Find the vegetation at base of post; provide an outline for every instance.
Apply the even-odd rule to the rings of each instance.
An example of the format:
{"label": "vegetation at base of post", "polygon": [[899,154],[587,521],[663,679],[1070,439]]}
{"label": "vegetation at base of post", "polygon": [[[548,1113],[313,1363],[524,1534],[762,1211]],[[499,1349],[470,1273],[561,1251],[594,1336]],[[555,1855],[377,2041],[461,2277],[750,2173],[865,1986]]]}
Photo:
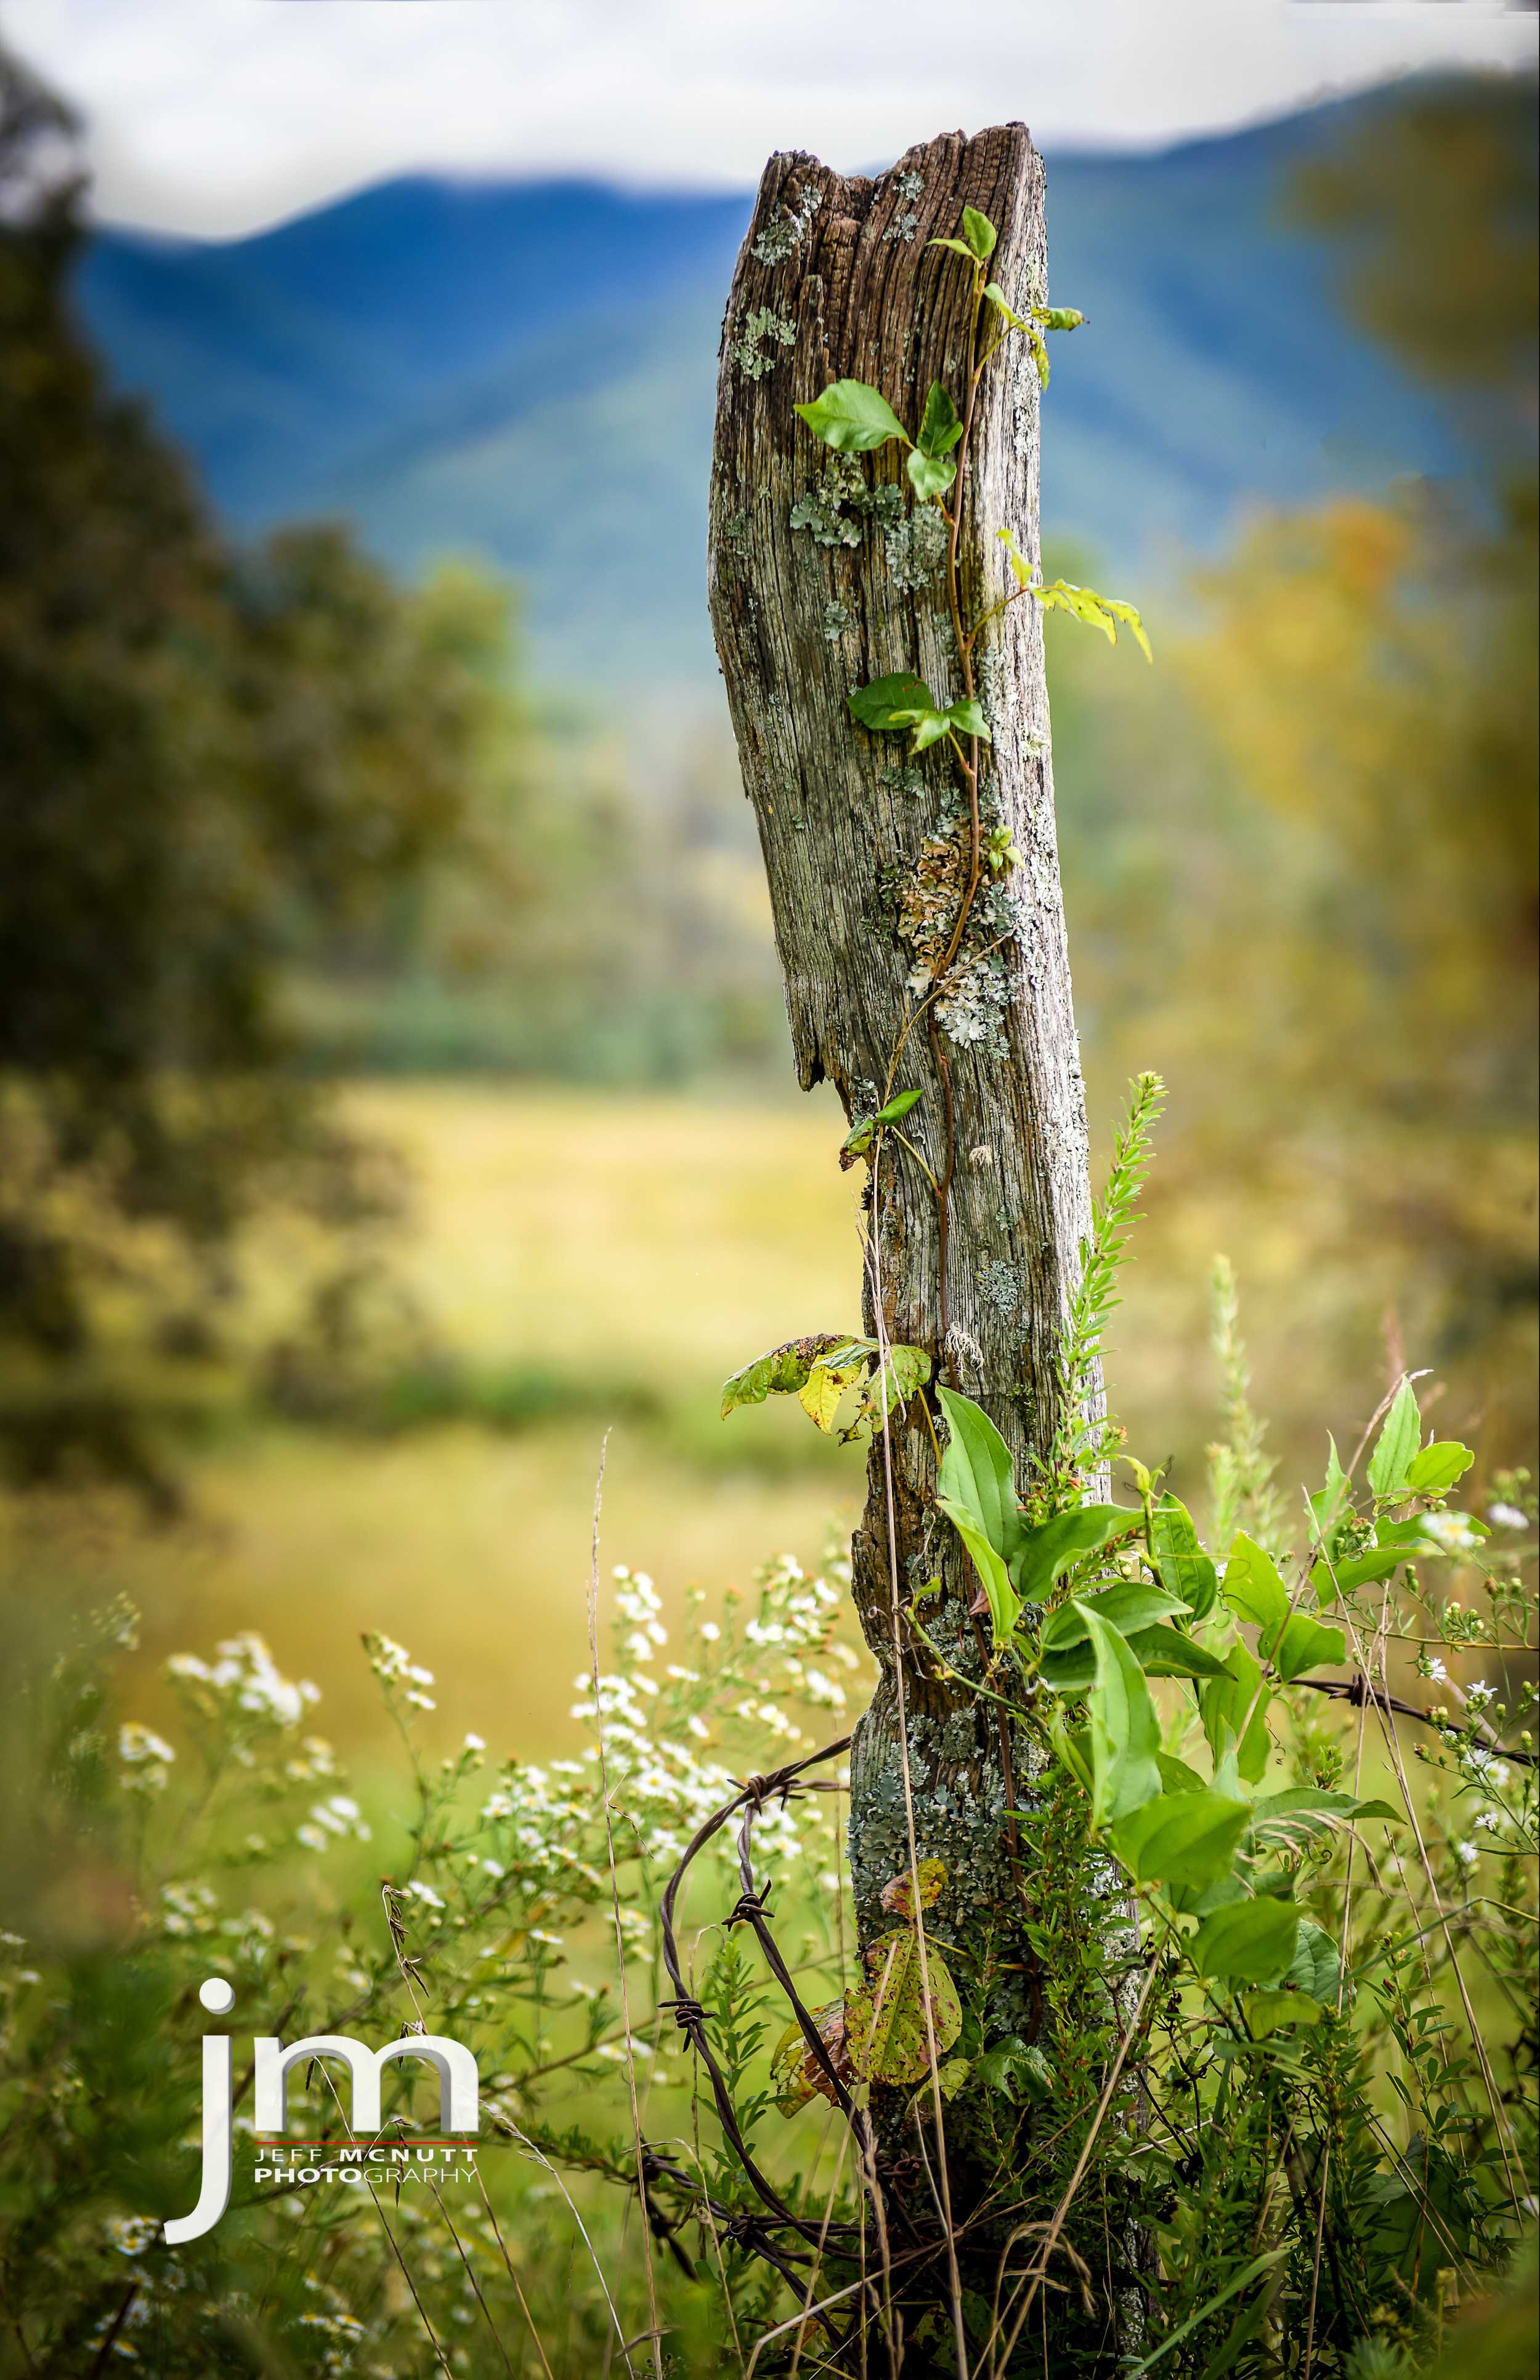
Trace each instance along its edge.
{"label": "vegetation at base of post", "polygon": [[[983,1411],[940,1389],[945,1498],[998,1560],[1020,1606],[965,1682],[1009,1704],[1024,1867],[1010,1937],[964,1920],[953,1864],[933,1858],[883,1878],[872,1941],[859,1959],[841,1869],[843,1805],[829,1795],[764,1806],[754,1829],[755,1870],[836,2074],[929,2155],[939,2094],[952,2157],[985,2206],[958,2229],[969,2353],[982,2374],[1012,2368],[991,2311],[1017,2223],[1075,2189],[1058,2253],[1075,2284],[1034,2304],[1029,2369],[1108,2369],[1127,2289],[1115,2243],[1135,2224],[1148,2243],[1142,2325],[1121,2348],[1183,2380],[1299,2369],[1304,2336],[1329,2380],[1419,2372],[1516,2250],[1537,2175],[1534,1685],[1452,1684],[1449,1663],[1478,1645],[1490,1679],[1520,1678],[1534,1648],[1534,1495],[1517,1474],[1483,1482],[1485,1520],[1448,1500],[1471,1476],[1465,1449],[1427,1436],[1403,1380],[1351,1465],[1333,1449],[1292,1529],[1221,1540],[1137,1463],[1129,1504],[1048,1504],[1041,1477],[1021,1483]],[[34,1899],[65,1875],[116,1879],[93,1941],[69,1950],[0,1942],[0,2237],[8,2316],[38,2371],[89,2369],[114,2326],[160,2380],[240,2373],[260,2353],[303,2374],[435,2370],[433,2338],[472,2379],[521,2367],[576,2380],[650,2319],[624,2220],[637,2186],[627,2069],[640,2093],[660,2319],[679,2374],[734,2373],[796,2305],[776,2273],[731,2242],[759,2207],[672,2015],[658,1953],[657,1900],[686,1840],[745,1777],[838,1734],[870,1674],[844,1618],[846,1562],[810,1579],[785,1561],[712,1611],[695,1589],[671,1631],[650,1578],[617,1571],[609,1662],[577,1694],[591,1742],[583,1759],[497,1767],[474,1738],[430,1757],[443,1690],[406,1647],[370,1632],[364,1651],[400,1731],[406,1774],[351,1788],[316,1727],[315,1689],[285,1677],[252,1634],[166,1665],[174,1715],[144,1726],[113,1681],[136,1623],[120,1601],[22,1659],[5,1742],[32,1765]],[[236,1984],[233,2032],[342,2031],[376,2043],[418,2022],[474,2047],[484,2084],[479,2192],[394,2186],[366,2219],[321,2187],[254,2184],[239,2134],[232,2214],[193,2250],[167,2251],[157,2227],[195,2195],[200,1980],[217,1971]],[[731,1827],[717,1837],[690,1903],[690,1973],[745,2143],[814,2230],[860,2215],[827,2073],[741,1931],[721,1922],[743,1883]],[[1347,1654],[1380,1696],[1399,1642],[1425,1682],[1427,1724],[1404,1752],[1378,1711],[1330,1695]],[[296,2090],[295,2134],[346,2142],[346,2114],[318,2068]],[[392,2143],[437,2130],[432,2106],[401,2067],[386,2115]],[[894,2271],[898,2317],[935,2341],[924,2275]],[[819,2265],[824,2297],[850,2289],[859,2263],[836,2231]],[[622,2019],[606,1828],[613,1828],[628,1998]],[[1097,1857],[1129,1917],[1110,1925],[1085,1882]],[[934,1598],[916,1593],[905,1625],[934,1630]],[[1037,1997],[1023,1989],[1018,1938],[1037,1960]]]}

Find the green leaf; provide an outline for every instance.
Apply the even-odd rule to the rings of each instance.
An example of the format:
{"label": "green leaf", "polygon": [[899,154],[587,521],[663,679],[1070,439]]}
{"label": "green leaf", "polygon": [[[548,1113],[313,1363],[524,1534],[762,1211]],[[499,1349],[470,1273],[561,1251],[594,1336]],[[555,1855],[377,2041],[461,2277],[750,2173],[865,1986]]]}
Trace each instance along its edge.
{"label": "green leaf", "polygon": [[997,539],[1005,545],[1012,570],[1021,587],[1029,588],[1033,585],[1034,568],[1020,552],[1013,532],[1008,528],[996,530]]}
{"label": "green leaf", "polygon": [[973,2070],[970,2060],[964,2058],[953,2058],[945,2060],[939,2065],[937,2071],[937,2083],[943,2099],[950,2101],[959,2094],[965,2084]]}
{"label": "green leaf", "polygon": [[1420,1435],[1420,1413],[1410,1380],[1403,1378],[1383,1424],[1368,1465],[1368,1482],[1376,1498],[1387,1501],[1406,1492],[1408,1469],[1417,1452]]}
{"label": "green leaf", "polygon": [[1310,1919],[1302,1919],[1296,1949],[1284,1980],[1322,2005],[1337,2006],[1340,1969],[1337,1947],[1330,1936]]}
{"label": "green leaf", "polygon": [[838,451],[851,453],[876,450],[896,436],[906,447],[911,442],[885,398],[870,385],[848,378],[832,383],[813,402],[794,407],[816,435]]}
{"label": "green leaf", "polygon": [[949,1439],[940,1462],[937,1493],[963,1508],[1002,1560],[1008,1562],[1016,1547],[1021,1530],[1011,1452],[989,1416],[974,1402],[943,1386],[937,1390],[949,1427]]}
{"label": "green leaf", "polygon": [[963,211],[963,235],[972,254],[980,262],[987,261],[997,246],[998,235],[993,224],[979,211],[965,205]]}
{"label": "green leaf", "polygon": [[1312,2027],[1323,2021],[1326,2011],[1316,1998],[1305,1993],[1279,1988],[1255,1991],[1246,1995],[1243,2004],[1247,2027],[1255,2039],[1262,2040],[1286,2025],[1295,2024]]}
{"label": "green leaf", "polygon": [[1271,1692],[1261,1684],[1261,1668],[1244,1643],[1238,1641],[1224,1655],[1225,1678],[1208,1682],[1199,1688],[1199,1705],[1205,1730],[1217,1766],[1222,1760],[1226,1742],[1231,1742],[1244,1724],[1244,1737],[1233,1749],[1239,1775],[1253,1784],[1261,1781],[1271,1742],[1265,1719]]}
{"label": "green leaf", "polygon": [[1120,599],[1104,598],[1095,591],[1059,579],[1049,585],[1034,588],[1033,592],[1045,610],[1063,610],[1085,624],[1096,627],[1115,646],[1117,639],[1117,624],[1122,622],[1134,637],[1148,662],[1154,661],[1149,640],[1137,609]]}
{"label": "green leaf", "polygon": [[1311,1584],[1321,1608],[1330,1605],[1339,1594],[1349,1595],[1361,1585],[1377,1583],[1389,1576],[1406,1558],[1405,1548],[1390,1548],[1371,1551],[1333,1561],[1316,1561],[1310,1573]]}
{"label": "green leaf", "polygon": [[1323,1489],[1308,1499],[1317,1537],[1325,1548],[1333,1547],[1336,1530],[1350,1510],[1351,1484],[1341,1469],[1334,1439],[1328,1435],[1328,1462]]}
{"label": "green leaf", "polygon": [[1076,1729],[1072,1735],[1065,1722],[1061,1706],[1050,1706],[1049,1717],[1049,1739],[1056,1755],[1066,1771],[1089,1797],[1094,1786],[1087,1729]]}
{"label": "green leaf", "polygon": [[955,700],[943,715],[950,726],[961,736],[976,737],[987,742],[991,741],[989,730],[985,721],[978,698],[964,697]]}
{"label": "green leaf", "polygon": [[1012,1586],[1006,1566],[995,1547],[978,1525],[976,1514],[969,1509],[938,1493],[937,1504],[952,1524],[973,1560],[989,1606],[995,1645],[1007,1643],[1020,1615],[1021,1604]]}
{"label": "green leaf", "polygon": [[839,1334],[815,1334],[788,1342],[767,1353],[731,1376],[723,1385],[721,1412],[723,1420],[737,1407],[764,1401],[770,1394],[796,1393],[804,1387],[813,1365],[831,1351],[851,1343]]}
{"label": "green leaf", "polygon": [[1216,1565],[1204,1549],[1187,1509],[1169,1491],[1149,1514],[1149,1543],[1151,1558],[1169,1593],[1180,1597],[1195,1621],[1205,1618],[1216,1600],[1218,1586]]}
{"label": "green leaf", "polygon": [[932,1365],[932,1358],[927,1350],[906,1344],[890,1342],[887,1351],[885,1369],[891,1377],[895,1399],[902,1403],[907,1403],[928,1378]]}
{"label": "green leaf", "polygon": [[1095,1683],[1096,1663],[1094,1649],[1088,1638],[1067,1650],[1043,1652],[1039,1658],[1039,1677],[1041,1684],[1057,1694],[1079,1696]]}
{"label": "green leaf", "polygon": [[1034,327],[1033,323],[1022,318],[1013,307],[1000,285],[992,280],[986,285],[984,295],[995,307],[1012,328],[1031,336]]}
{"label": "green leaf", "polygon": [[1139,1662],[1120,1632],[1085,1607],[1097,1659],[1097,1682],[1090,1694],[1090,1726],[1094,1779],[1091,1815],[1093,1826],[1099,1828],[1159,1795],[1161,1781],[1156,1756],[1160,1747],[1160,1726]]}
{"label": "green leaf", "polygon": [[1139,1515],[1110,1504],[1082,1506],[1020,1533],[1019,1548],[1012,1558],[1013,1583],[1025,1603],[1046,1603],[1055,1580],[1078,1562],[1129,1529]]}
{"label": "green leaf", "polygon": [[1381,1800],[1360,1800],[1350,1794],[1328,1792],[1314,1788],[1295,1787],[1258,1799],[1253,1807],[1255,1840],[1260,1848],[1296,1848],[1335,1825],[1359,1818],[1380,1817],[1399,1824],[1403,1815]]}
{"label": "green leaf", "polygon": [[1082,325],[1086,319],[1079,310],[1069,308],[1040,308],[1035,310],[1037,319],[1044,329],[1053,332],[1067,332]]}
{"label": "green leaf", "polygon": [[848,694],[846,706],[858,722],[876,733],[906,730],[937,714],[936,702],[925,682],[909,672],[887,674]]}
{"label": "green leaf", "polygon": [[1264,1651],[1289,1617],[1289,1597],[1283,1581],[1270,1557],[1243,1532],[1237,1535],[1230,1552],[1222,1586],[1224,1599],[1237,1617],[1258,1626]]}
{"label": "green leaf", "polygon": [[1139,1584],[1121,1584],[1085,1597],[1052,1612],[1042,1626],[1040,1643],[1044,1650],[1063,1649],[1090,1637],[1086,1613],[1094,1613],[1121,1630],[1125,1636],[1137,1630],[1149,1628],[1174,1612],[1185,1612],[1185,1607],[1164,1590]]}
{"label": "green leaf", "polygon": [[1156,1755],[1165,1791],[1168,1795],[1207,1791],[1200,1774],[1176,1756],[1161,1752]]}
{"label": "green leaf", "polygon": [[1051,2097],[1058,2079],[1052,2062],[1041,2049],[1025,2044],[1014,2035],[1007,2037],[976,2059],[976,2072],[986,2086],[1016,2104],[1045,2103]]}
{"label": "green leaf", "polygon": [[1216,1883],[1230,1871],[1235,1852],[1252,1819],[1250,1804],[1208,1789],[1167,1793],[1123,1816],[1110,1829],[1109,1839],[1120,1860],[1138,1883],[1160,1881],[1201,1888]]}
{"label": "green leaf", "polygon": [[1288,1682],[1313,1670],[1324,1666],[1342,1666],[1346,1658],[1344,1634],[1341,1629],[1329,1627],[1300,1612],[1290,1616],[1275,1645],[1270,1647],[1270,1658],[1280,1677]]}
{"label": "green leaf", "polygon": [[942,495],[952,485],[956,476],[956,465],[945,456],[928,456],[916,448],[911,451],[906,457],[907,475],[917,497],[924,503]]}
{"label": "green leaf", "polygon": [[[867,1983],[845,1995],[845,2046],[855,2071],[865,2081],[895,2084],[917,2082],[930,2071],[929,2040],[917,1931],[912,1926],[879,1938],[866,1953]],[[952,2048],[962,2030],[962,2009],[956,1987],[934,1938],[927,1936],[924,1965],[929,1980],[929,2019],[938,2052]]]}
{"label": "green leaf", "polygon": [[1405,1484],[1408,1492],[1437,1496],[1447,1493],[1473,1463],[1473,1452],[1457,1441],[1435,1441],[1420,1450],[1406,1468]]}
{"label": "green leaf", "polygon": [[1126,627],[1143,652],[1148,663],[1153,664],[1153,653],[1149,638],[1139,612],[1136,607],[1121,599],[1102,598],[1101,602],[1113,620]]}
{"label": "green leaf", "polygon": [[977,261],[972,249],[964,240],[949,237],[933,237],[926,242],[927,247],[939,247],[955,253],[962,257],[972,265]]}
{"label": "green leaf", "polygon": [[840,1154],[843,1158],[864,1155],[870,1147],[879,1127],[898,1123],[916,1104],[923,1095],[919,1089],[908,1089],[899,1093],[876,1113],[860,1119],[854,1124],[842,1144]]}
{"label": "green leaf", "polygon": [[964,426],[949,394],[940,382],[932,382],[928,394],[917,441],[917,450],[927,457],[939,458],[948,454],[962,438]]}
{"label": "green leaf", "polygon": [[1181,1630],[1166,1625],[1143,1628],[1131,1635],[1129,1641],[1146,1675],[1207,1679],[1227,1675],[1222,1660]]}
{"label": "green leaf", "polygon": [[1200,1974],[1231,1982],[1271,1985],[1286,1973],[1295,1953],[1300,1920],[1295,1905],[1271,1897],[1231,1903],[1204,1920],[1188,1948]]}

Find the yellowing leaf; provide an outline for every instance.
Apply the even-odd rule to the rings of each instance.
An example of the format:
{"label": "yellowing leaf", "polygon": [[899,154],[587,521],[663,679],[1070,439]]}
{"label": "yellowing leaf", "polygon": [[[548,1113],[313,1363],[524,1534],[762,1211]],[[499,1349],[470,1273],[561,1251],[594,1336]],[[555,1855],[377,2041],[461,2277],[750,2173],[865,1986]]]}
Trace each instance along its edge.
{"label": "yellowing leaf", "polygon": [[928,2020],[917,1931],[911,1927],[882,1937],[866,1952],[867,1982],[846,1995],[844,2038],[853,2070],[865,2081],[898,2084],[916,2082],[930,2070],[930,2040],[933,2035],[938,2053],[951,2048],[961,2034],[963,2010],[955,1985],[937,1945],[928,1937],[925,1947],[925,1970],[929,1982]]}
{"label": "yellowing leaf", "polygon": [[827,1434],[831,1433],[834,1416],[844,1392],[861,1376],[859,1366],[833,1366],[819,1363],[812,1367],[806,1379],[797,1392],[799,1402],[819,1428]]}
{"label": "yellowing leaf", "polygon": [[882,1888],[879,1896],[881,1906],[891,1913],[909,1920],[914,1918],[915,1880],[917,1874],[919,1891],[919,1906],[923,1909],[935,1906],[944,1887],[947,1872],[944,1862],[937,1857],[919,1863],[914,1875],[907,1869],[903,1870]]}

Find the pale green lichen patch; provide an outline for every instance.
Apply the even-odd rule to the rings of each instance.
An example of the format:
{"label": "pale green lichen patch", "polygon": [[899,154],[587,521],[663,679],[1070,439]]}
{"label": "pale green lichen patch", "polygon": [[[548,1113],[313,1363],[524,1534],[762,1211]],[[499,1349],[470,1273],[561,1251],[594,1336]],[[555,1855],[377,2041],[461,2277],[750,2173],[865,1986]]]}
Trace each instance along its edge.
{"label": "pale green lichen patch", "polygon": [[948,536],[946,522],[938,507],[926,504],[889,528],[885,540],[887,561],[895,584],[903,590],[916,591],[931,582],[946,557]]}
{"label": "pale green lichen patch", "polygon": [[924,175],[912,170],[899,176],[897,186],[901,198],[906,202],[904,210],[881,236],[885,242],[900,238],[907,245],[912,244],[916,235],[918,219],[914,203],[924,189]]}
{"label": "pale green lichen patch", "polygon": [[782,206],[753,245],[753,254],[763,265],[773,266],[794,251],[804,236],[815,212],[822,203],[823,192],[812,188],[805,192],[794,210]]}
{"label": "pale green lichen patch", "polygon": [[835,643],[847,628],[855,625],[855,615],[844,603],[837,600],[831,600],[824,607],[822,634],[827,642]]}
{"label": "pale green lichen patch", "polygon": [[728,352],[748,379],[757,381],[768,375],[778,359],[774,350],[775,343],[786,347],[795,343],[795,326],[769,308],[760,308],[742,318],[738,336],[730,343]]}
{"label": "pale green lichen patch", "polygon": [[997,1260],[986,1266],[980,1273],[978,1284],[981,1296],[1007,1321],[1014,1316],[1021,1302],[1023,1281],[1020,1269],[1006,1262]]}
{"label": "pale green lichen patch", "polygon": [[817,542],[827,547],[858,547],[863,533],[860,522],[868,519],[886,528],[902,516],[903,500],[900,490],[887,484],[869,490],[860,463],[855,456],[835,452],[827,466],[790,510],[791,528],[806,529]]}

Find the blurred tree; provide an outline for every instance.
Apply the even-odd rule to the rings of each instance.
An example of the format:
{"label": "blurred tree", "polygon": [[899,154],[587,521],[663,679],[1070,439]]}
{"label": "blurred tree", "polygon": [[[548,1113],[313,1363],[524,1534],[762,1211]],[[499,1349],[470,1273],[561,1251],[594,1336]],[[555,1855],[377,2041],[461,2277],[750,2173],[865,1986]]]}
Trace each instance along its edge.
{"label": "blurred tree", "polygon": [[254,1206],[281,1194],[336,1220],[377,1209],[389,1186],[377,1159],[348,1142],[299,1075],[280,1010],[281,964],[289,953],[359,929],[402,898],[459,832],[492,694],[479,651],[467,657],[439,604],[402,594],[334,527],[298,527],[242,555],[221,539],[184,467],[139,408],[110,393],[67,311],[67,279],[80,237],[73,119],[21,67],[0,52],[0,1440],[23,1475],[49,1475],[79,1456],[155,1477],[132,1398],[104,1356],[133,1305],[138,1330],[150,1316],[165,1353],[205,1349],[233,1231]]}
{"label": "blurred tree", "polygon": [[1362,327],[1391,346],[1421,378],[1452,392],[1485,388],[1533,411],[1540,257],[1536,237],[1536,91],[1534,78],[1496,75],[1409,85],[1399,91],[1351,146],[1342,142],[1297,167],[1286,204],[1293,220],[1330,238],[1336,252],[1338,286],[1344,308]]}
{"label": "blurred tree", "polygon": [[1531,442],[1535,394],[1535,85],[1511,80],[1399,90],[1366,137],[1303,168],[1288,202],[1332,241],[1342,304],[1449,399],[1469,458],[1462,479],[1258,521],[1221,565],[1194,575],[1197,615],[1167,632],[1164,684],[1132,667],[1107,671],[1049,624],[1056,751],[1066,786],[1066,879],[1092,1075],[1158,1062],[1172,1082],[1171,1135],[1153,1196],[1194,1202],[1224,1182],[1296,1250],[1278,1338],[1298,1367],[1310,1334],[1328,1339],[1345,1375],[1368,1369],[1382,1309],[1400,1304],[1409,1337],[1479,1407],[1510,1397],[1497,1428],[1504,1455],[1527,1453],[1534,1423],[1524,1387],[1534,1341],[1533,1123],[1534,1104],[1536,490]]}

